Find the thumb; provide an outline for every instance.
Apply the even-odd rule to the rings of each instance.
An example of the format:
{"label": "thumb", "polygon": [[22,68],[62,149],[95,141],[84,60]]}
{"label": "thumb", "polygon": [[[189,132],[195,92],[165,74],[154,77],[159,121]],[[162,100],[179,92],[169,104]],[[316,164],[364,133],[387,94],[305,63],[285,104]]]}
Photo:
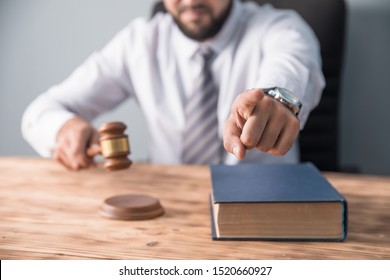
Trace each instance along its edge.
{"label": "thumb", "polygon": [[97,130],[95,128],[92,133],[90,142],[89,147],[97,145],[99,146],[99,140],[100,136]]}
{"label": "thumb", "polygon": [[245,123],[249,118],[251,116],[257,105],[264,96],[263,90],[259,89],[248,89],[241,93],[235,100],[232,105],[232,113],[238,126],[242,129]]}
{"label": "thumb", "polygon": [[90,138],[89,145],[88,143],[87,150],[87,155],[91,157],[93,157],[97,155],[101,152],[100,144],[99,143],[99,139],[100,137],[98,132],[94,129]]}

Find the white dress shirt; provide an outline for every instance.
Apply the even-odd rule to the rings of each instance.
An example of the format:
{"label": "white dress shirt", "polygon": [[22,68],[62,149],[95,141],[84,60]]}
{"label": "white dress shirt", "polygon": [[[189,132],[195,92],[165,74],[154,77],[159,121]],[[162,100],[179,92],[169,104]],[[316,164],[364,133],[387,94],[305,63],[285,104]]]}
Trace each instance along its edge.
{"label": "white dress shirt", "polygon": [[[278,10],[269,5],[260,6],[256,4],[234,1],[230,15],[219,33],[211,40],[201,43],[188,38],[177,27],[170,14],[159,13],[150,20],[139,18],[134,20],[114,37],[100,52],[94,53],[63,82],[51,88],[33,101],[24,114],[22,122],[22,132],[26,140],[43,156],[50,157],[55,149],[57,132],[66,121],[76,115],[80,116],[90,121],[98,115],[115,107],[127,98],[135,98],[144,114],[150,135],[149,146],[152,163],[181,163],[182,141],[185,121],[183,109],[186,98],[191,92],[194,74],[201,65],[194,55],[203,44],[214,49],[217,55],[212,65],[213,77],[219,88],[218,110],[219,134],[221,141],[224,123],[230,113],[232,102],[244,89],[278,86],[289,89],[304,103],[299,117],[302,129],[311,110],[318,104],[324,84],[321,68],[319,45],[315,35],[305,22],[292,10]],[[296,162],[298,158],[297,144],[284,157],[267,155],[254,149],[248,152],[244,162]],[[223,163],[234,164],[239,161],[232,155],[226,152]]]}

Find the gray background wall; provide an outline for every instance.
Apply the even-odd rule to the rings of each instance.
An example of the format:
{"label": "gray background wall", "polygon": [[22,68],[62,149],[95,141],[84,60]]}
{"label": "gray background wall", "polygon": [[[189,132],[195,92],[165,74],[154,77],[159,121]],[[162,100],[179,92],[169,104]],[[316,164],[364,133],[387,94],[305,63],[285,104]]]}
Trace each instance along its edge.
{"label": "gray background wall", "polygon": [[[74,1],[52,0],[0,0],[0,156],[37,155],[22,138],[20,131],[20,122],[22,114],[27,105],[39,94],[52,85],[61,81],[92,52],[100,48],[135,16],[148,16],[155,0],[132,1],[126,0],[86,0]],[[364,173],[390,175],[390,92],[388,84],[390,77],[388,68],[390,64],[390,0],[347,0],[349,9],[347,45],[342,92],[340,141],[341,149],[340,153],[342,164],[346,166],[356,166]],[[105,120],[122,120],[129,126],[128,131],[131,137],[132,159],[143,160],[148,158],[146,143],[147,136],[142,115],[134,102],[128,101],[115,111],[98,118],[95,122],[96,126]]]}

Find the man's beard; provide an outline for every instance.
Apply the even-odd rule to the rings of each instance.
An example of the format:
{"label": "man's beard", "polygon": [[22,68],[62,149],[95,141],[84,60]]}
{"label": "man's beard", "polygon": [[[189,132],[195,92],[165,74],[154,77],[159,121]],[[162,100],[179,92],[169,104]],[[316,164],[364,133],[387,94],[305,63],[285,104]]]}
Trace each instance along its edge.
{"label": "man's beard", "polygon": [[[179,14],[178,18],[174,18],[174,20],[178,26],[181,31],[188,37],[194,40],[201,41],[214,37],[218,33],[222,27],[228,16],[229,16],[233,1],[231,1],[229,5],[221,15],[217,18],[212,18],[212,12],[208,6],[203,4],[199,4],[193,5],[189,7],[187,6],[183,6],[179,8]],[[200,27],[196,30],[187,27],[178,19],[181,13],[187,9],[191,9],[197,11],[201,11],[207,13],[211,16],[211,22],[208,26]]]}

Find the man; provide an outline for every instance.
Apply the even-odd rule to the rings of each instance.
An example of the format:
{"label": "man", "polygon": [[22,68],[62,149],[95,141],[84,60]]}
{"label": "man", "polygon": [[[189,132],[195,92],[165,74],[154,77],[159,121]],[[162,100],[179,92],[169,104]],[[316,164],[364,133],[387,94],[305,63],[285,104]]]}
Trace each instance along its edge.
{"label": "man", "polygon": [[[262,6],[231,0],[163,0],[167,14],[159,13],[150,20],[136,19],[123,30],[101,51],[93,54],[64,82],[50,89],[35,100],[25,112],[22,123],[23,135],[41,155],[53,157],[70,169],[76,170],[93,166],[93,160],[86,155],[86,149],[97,143],[97,131],[88,123],[100,113],[112,109],[128,97],[136,98],[145,116],[151,138],[149,144],[152,163],[219,163],[234,164],[240,161],[275,162],[294,162],[298,160],[297,148],[294,143],[310,112],[318,104],[324,84],[321,68],[318,42],[310,28],[295,12],[278,10],[269,5]],[[303,108],[297,116],[300,101]]]}

